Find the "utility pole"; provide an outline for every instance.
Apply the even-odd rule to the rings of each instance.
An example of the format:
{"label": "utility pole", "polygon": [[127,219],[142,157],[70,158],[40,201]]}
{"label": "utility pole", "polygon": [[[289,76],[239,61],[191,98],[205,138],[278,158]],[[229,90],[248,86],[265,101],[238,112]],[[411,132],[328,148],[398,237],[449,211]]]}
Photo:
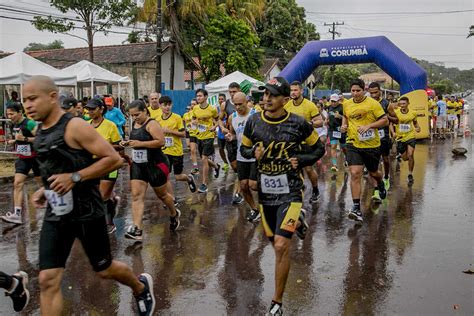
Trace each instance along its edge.
{"label": "utility pole", "polygon": [[[336,40],[335,39],[336,34],[339,38],[341,35],[341,33],[336,31],[336,26],[344,25],[344,22],[334,22],[330,23],[324,23],[324,26],[332,26],[332,29],[329,29],[329,33],[333,34],[332,35],[332,40]],[[334,72],[336,68],[336,65],[332,65],[330,69],[332,73],[331,78],[331,86],[330,88],[332,93],[334,82]]]}
{"label": "utility pole", "polygon": [[162,66],[161,62],[162,56],[162,39],[163,35],[162,20],[162,0],[157,0],[157,8],[156,31],[157,40],[156,47],[156,62],[155,85],[155,91],[161,94],[162,72]]}

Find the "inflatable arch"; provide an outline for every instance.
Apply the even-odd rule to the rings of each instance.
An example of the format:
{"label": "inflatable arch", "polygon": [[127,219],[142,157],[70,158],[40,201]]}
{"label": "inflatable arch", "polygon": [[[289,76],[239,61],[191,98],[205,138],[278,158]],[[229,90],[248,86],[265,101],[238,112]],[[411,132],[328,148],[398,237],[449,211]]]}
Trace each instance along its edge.
{"label": "inflatable arch", "polygon": [[427,76],[426,71],[415,62],[388,39],[382,35],[375,37],[371,37],[308,42],[298,53],[283,70],[279,75],[285,78],[290,82],[297,80],[303,82],[307,79],[310,74],[320,65],[348,64],[363,63],[375,63],[390,76],[400,84],[400,93],[410,99],[410,107],[417,111],[418,118],[421,128],[421,132],[417,134],[417,138],[429,138],[429,114],[427,96],[425,89],[427,85]]}

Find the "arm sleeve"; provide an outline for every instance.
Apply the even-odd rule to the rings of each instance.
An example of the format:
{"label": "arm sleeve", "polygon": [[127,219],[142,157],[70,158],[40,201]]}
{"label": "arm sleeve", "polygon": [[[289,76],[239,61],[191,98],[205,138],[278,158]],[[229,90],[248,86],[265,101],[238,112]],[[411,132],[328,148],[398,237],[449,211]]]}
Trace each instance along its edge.
{"label": "arm sleeve", "polygon": [[109,125],[111,126],[111,133],[111,139],[112,143],[115,143],[120,142],[121,138],[121,137],[118,130],[117,126],[114,124]]}
{"label": "arm sleeve", "polygon": [[183,119],[179,116],[176,118],[177,122],[178,131],[181,131],[185,130],[184,123],[183,124]]}
{"label": "arm sleeve", "polygon": [[37,124],[34,120],[28,120],[26,127],[31,133],[35,128],[36,128]]}
{"label": "arm sleeve", "polygon": [[311,104],[311,113],[310,111],[311,118],[313,118],[319,115],[320,115],[320,113],[318,108],[313,102],[309,103]]}
{"label": "arm sleeve", "polygon": [[386,114],[381,105],[380,105],[376,100],[374,104],[373,102],[373,107],[372,105],[374,115],[376,119],[377,120],[378,120]]}
{"label": "arm sleeve", "polygon": [[122,112],[118,109],[117,108],[116,115],[118,119],[118,123],[120,124],[117,124],[121,126],[125,125],[126,121],[126,120]]}
{"label": "arm sleeve", "polygon": [[253,120],[249,119],[246,124],[244,130],[244,132],[242,138],[242,143],[240,147],[240,152],[243,157],[247,159],[251,159],[254,158],[254,152],[253,145],[254,145],[251,139],[252,129],[252,121]]}
{"label": "arm sleeve", "polygon": [[303,129],[303,134],[305,138],[305,150],[295,156],[298,160],[299,167],[304,167],[312,165],[324,155],[325,151],[325,146],[320,140],[318,134],[314,130],[310,124],[305,122]]}

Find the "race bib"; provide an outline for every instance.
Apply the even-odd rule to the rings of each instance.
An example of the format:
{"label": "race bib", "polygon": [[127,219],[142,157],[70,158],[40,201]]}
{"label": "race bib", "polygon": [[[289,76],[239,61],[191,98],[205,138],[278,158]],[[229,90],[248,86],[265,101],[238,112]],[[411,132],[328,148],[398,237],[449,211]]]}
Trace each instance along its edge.
{"label": "race bib", "polygon": [[457,117],[456,115],[448,115],[448,121],[455,121]]}
{"label": "race bib", "polygon": [[363,141],[369,141],[373,139],[375,139],[375,134],[374,129],[370,129],[363,133],[359,133],[359,141],[365,142]]}
{"label": "race bib", "polygon": [[174,142],[173,137],[165,137],[165,147],[172,147],[174,146]]}
{"label": "race bib", "polygon": [[202,124],[199,124],[198,127],[198,131],[202,133],[207,131],[207,126]]}
{"label": "race bib", "polygon": [[410,132],[411,128],[411,125],[409,124],[399,124],[399,131],[403,133],[405,133]]}
{"label": "race bib", "polygon": [[31,145],[29,144],[20,144],[16,146],[16,150],[17,154],[28,157],[31,156]]}
{"label": "race bib", "polygon": [[74,204],[73,203],[73,195],[72,190],[63,195],[59,195],[59,194],[52,190],[45,190],[44,193],[47,200],[52,209],[52,213],[58,216],[62,216],[70,213],[73,209]]}
{"label": "race bib", "polygon": [[380,138],[384,138],[385,136],[385,130],[381,129],[379,129],[378,132]]}
{"label": "race bib", "polygon": [[261,187],[262,193],[269,194],[288,194],[289,190],[288,179],[286,174],[275,176],[270,176],[263,174],[261,176]]}
{"label": "race bib", "polygon": [[132,158],[133,162],[138,163],[144,163],[148,162],[147,155],[147,150],[145,149],[132,149]]}
{"label": "race bib", "polygon": [[332,134],[333,138],[335,138],[339,139],[343,136],[342,135],[340,131],[333,131]]}
{"label": "race bib", "polygon": [[191,130],[196,130],[197,129],[197,125],[195,124],[191,124],[190,127]]}

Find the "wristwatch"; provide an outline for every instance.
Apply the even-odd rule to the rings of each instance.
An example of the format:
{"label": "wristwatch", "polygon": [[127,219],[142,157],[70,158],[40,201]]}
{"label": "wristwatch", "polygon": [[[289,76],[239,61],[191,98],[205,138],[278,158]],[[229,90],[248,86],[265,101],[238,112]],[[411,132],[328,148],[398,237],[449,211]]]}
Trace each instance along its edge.
{"label": "wristwatch", "polygon": [[82,179],[80,174],[78,173],[80,172],[73,172],[71,176],[72,181],[75,183],[77,183],[81,181]]}

